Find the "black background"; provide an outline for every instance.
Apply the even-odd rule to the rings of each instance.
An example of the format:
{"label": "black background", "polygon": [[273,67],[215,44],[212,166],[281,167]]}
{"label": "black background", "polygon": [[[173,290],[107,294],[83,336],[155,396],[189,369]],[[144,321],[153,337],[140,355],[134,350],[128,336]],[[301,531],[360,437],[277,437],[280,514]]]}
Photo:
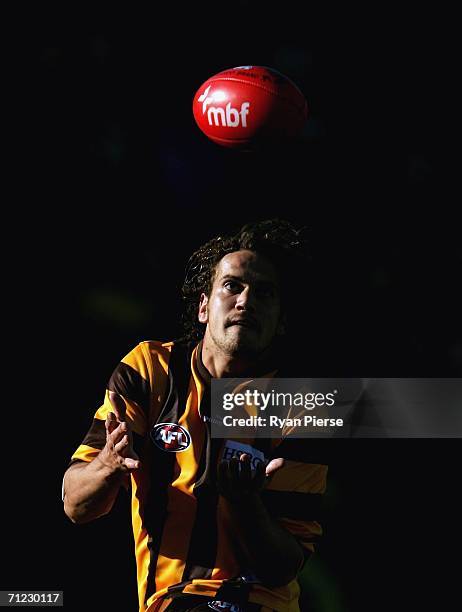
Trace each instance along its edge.
{"label": "black background", "polygon": [[[209,3],[165,6],[144,13],[133,8],[82,11],[36,10],[25,14],[12,51],[18,101],[12,120],[19,162],[4,235],[15,240],[3,259],[13,313],[4,326],[15,329],[16,339],[7,345],[10,427],[2,521],[5,561],[1,589],[63,589],[68,610],[136,609],[136,582],[126,496],[122,495],[112,515],[90,525],[75,527],[64,517],[60,497],[61,476],[103,396],[106,382],[119,359],[143,338],[169,339],[179,334],[180,288],[187,256],[210,237],[249,221],[278,216],[309,227],[314,264],[294,287],[303,315],[294,332],[294,353],[312,365],[318,375],[395,376],[460,376],[462,365],[458,296],[462,255],[454,196],[449,187],[454,166],[447,141],[453,125],[448,103],[446,61],[451,54],[450,17],[419,8],[346,8],[321,11],[305,3],[255,3],[239,1],[217,5]],[[455,548],[456,450],[457,440],[338,440],[326,508],[325,537],[319,549],[319,586],[306,595],[319,612],[406,608],[434,599],[439,608],[449,596],[449,553]],[[193,122],[191,97],[208,77],[226,68],[248,64],[273,66],[294,80],[306,96],[311,115],[302,139],[287,150],[251,154],[225,150],[208,141]]]}

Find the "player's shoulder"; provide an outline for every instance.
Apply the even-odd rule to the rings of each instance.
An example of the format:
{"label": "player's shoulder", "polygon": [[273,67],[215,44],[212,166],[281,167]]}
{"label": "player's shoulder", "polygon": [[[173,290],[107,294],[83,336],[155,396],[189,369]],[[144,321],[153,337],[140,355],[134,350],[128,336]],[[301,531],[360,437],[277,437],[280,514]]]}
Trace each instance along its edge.
{"label": "player's shoulder", "polygon": [[174,340],[169,341],[161,340],[143,340],[134,348],[139,348],[143,350],[146,350],[158,352],[170,352],[175,342]]}
{"label": "player's shoulder", "polygon": [[131,371],[135,370],[139,374],[145,379],[150,379],[156,374],[167,371],[172,351],[175,341],[155,340],[143,340],[134,346],[121,360],[120,367],[124,368],[129,367]]}
{"label": "player's shoulder", "polygon": [[175,343],[174,341],[156,340],[146,339],[148,340],[143,340],[133,347],[129,354],[130,356],[150,360],[150,361],[159,359],[168,361],[173,347]]}
{"label": "player's shoulder", "polygon": [[190,353],[193,347],[194,343],[181,338],[177,339],[171,340],[143,340],[132,350],[136,353],[144,354],[144,356],[149,356],[150,358],[166,360],[168,361],[174,349],[186,351],[186,352]]}

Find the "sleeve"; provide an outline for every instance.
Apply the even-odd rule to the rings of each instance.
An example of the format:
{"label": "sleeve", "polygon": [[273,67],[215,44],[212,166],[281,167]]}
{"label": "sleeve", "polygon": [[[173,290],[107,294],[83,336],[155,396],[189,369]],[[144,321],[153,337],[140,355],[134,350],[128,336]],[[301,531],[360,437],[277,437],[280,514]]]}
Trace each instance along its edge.
{"label": "sleeve", "polygon": [[326,441],[309,439],[294,439],[286,438],[273,450],[271,458],[281,457],[285,459],[285,465],[274,473],[263,491],[263,500],[270,514],[274,518],[297,539],[304,551],[306,560],[314,551],[314,543],[322,536],[321,517],[323,497],[326,490],[328,466],[326,462],[328,453],[318,444]]}
{"label": "sleeve", "polygon": [[126,406],[126,418],[133,433],[135,450],[146,433],[151,396],[150,379],[150,370],[147,356],[143,350],[143,343],[141,343],[124,357],[114,370],[106,388],[103,404],[99,407],[94,416],[90,428],[81,443],[73,454],[69,466],[78,461],[91,462],[104,446],[106,441],[105,421],[108,413],[114,411],[109,398],[109,391],[114,391],[122,397]]}

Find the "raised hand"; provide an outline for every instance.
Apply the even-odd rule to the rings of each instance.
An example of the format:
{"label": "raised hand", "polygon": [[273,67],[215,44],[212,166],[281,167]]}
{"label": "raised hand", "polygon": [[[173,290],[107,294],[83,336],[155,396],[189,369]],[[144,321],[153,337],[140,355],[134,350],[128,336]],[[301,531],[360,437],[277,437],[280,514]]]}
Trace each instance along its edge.
{"label": "raised hand", "polygon": [[234,457],[229,460],[224,460],[219,463],[218,470],[217,486],[219,494],[229,500],[236,502],[260,493],[264,488],[266,478],[272,475],[284,465],[284,459],[280,458],[273,459],[265,466],[262,462],[258,462],[253,474],[251,468],[250,455],[243,453],[240,458]]}
{"label": "raised hand", "polygon": [[114,412],[108,413],[105,423],[106,435],[106,442],[105,446],[98,455],[98,459],[107,467],[114,471],[132,472],[140,467],[140,460],[133,448],[132,432],[126,419],[126,407],[125,402],[121,396],[114,392],[110,391],[109,396]]}

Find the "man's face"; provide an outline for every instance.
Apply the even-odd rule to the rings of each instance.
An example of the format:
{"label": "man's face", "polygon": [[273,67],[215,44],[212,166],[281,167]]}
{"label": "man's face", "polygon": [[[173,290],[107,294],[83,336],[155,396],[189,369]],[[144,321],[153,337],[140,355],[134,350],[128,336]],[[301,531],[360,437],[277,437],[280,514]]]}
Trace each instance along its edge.
{"label": "man's face", "polygon": [[199,321],[207,324],[206,339],[211,341],[222,352],[231,356],[243,355],[256,357],[268,348],[276,335],[282,333],[279,281],[276,269],[266,258],[247,249],[226,254],[220,261],[217,266],[210,296],[202,294],[199,309]]}

